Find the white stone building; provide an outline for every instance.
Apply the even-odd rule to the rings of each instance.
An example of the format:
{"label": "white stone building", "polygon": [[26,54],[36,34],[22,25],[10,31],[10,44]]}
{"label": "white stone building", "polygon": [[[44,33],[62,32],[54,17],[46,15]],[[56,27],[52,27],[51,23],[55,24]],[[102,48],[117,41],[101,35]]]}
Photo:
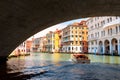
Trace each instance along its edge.
{"label": "white stone building", "polygon": [[120,55],[120,17],[106,16],[104,17],[92,17],[87,20],[87,25],[89,29],[88,32],[89,50],[88,48],[88,51],[89,53],[102,54],[118,55]]}
{"label": "white stone building", "polygon": [[26,43],[24,42],[20,44],[9,56],[15,55],[16,56],[22,55],[26,54]]}
{"label": "white stone building", "polygon": [[54,52],[54,32],[51,31],[47,33],[46,36],[46,52]]}
{"label": "white stone building", "polygon": [[40,51],[39,48],[40,43],[39,45],[40,39],[41,38],[34,38],[32,42],[32,52],[39,52]]}

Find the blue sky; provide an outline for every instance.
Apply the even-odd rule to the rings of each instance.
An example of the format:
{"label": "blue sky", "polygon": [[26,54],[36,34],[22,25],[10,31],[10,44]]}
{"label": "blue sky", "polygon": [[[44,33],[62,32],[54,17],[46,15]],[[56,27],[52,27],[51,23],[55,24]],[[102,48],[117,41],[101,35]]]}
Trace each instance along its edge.
{"label": "blue sky", "polygon": [[41,31],[34,35],[34,38],[42,37],[46,35],[49,31],[55,31],[57,29],[62,29],[66,27],[66,26],[75,22],[80,22],[82,20],[87,20],[89,18],[80,18],[82,19],[77,19],[68,21],[61,23],[51,26],[48,28]]}

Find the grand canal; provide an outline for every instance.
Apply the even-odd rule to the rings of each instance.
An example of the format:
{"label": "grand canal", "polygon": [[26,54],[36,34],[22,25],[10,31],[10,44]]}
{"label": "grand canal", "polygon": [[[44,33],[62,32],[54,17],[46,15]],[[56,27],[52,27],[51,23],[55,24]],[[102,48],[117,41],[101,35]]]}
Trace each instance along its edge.
{"label": "grand canal", "polygon": [[72,62],[71,59],[71,54],[64,54],[56,53],[52,54],[44,53],[31,53],[31,55],[29,56],[23,56],[14,58],[10,58],[5,65],[0,65],[0,80],[120,80],[120,56],[111,56],[93,55],[87,54],[87,56],[91,59],[91,63],[89,64],[77,64]]}

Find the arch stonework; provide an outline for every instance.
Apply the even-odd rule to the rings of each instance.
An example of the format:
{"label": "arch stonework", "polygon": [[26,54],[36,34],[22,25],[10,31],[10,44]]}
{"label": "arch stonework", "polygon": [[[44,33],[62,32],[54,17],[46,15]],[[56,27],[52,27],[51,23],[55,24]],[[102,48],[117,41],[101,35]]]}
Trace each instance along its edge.
{"label": "arch stonework", "polygon": [[[111,38],[103,40],[104,44],[103,43],[103,48],[104,52],[103,50],[104,53],[103,54],[116,55],[120,55],[120,49],[119,51],[120,47],[120,41],[119,37],[115,37],[113,38],[112,36]],[[109,47],[109,48],[107,48],[108,49],[109,49],[108,52],[106,52],[107,50],[106,49],[107,45],[108,47],[108,45],[105,44],[106,40],[107,41],[109,42]],[[115,47],[113,40],[116,40],[117,41],[116,46],[116,51],[115,49],[114,51]]]}
{"label": "arch stonework", "polygon": [[7,56],[21,43],[28,38],[38,32],[46,28],[59,23],[62,22],[74,19],[87,17],[98,16],[120,16],[120,9],[119,11],[120,5],[120,0],[97,0],[97,3],[96,0],[1,0],[0,3],[0,38],[1,36],[0,45],[0,62],[6,61]]}
{"label": "arch stonework", "polygon": [[118,55],[120,55],[120,39],[118,37],[117,41],[118,39]]}
{"label": "arch stonework", "polygon": [[104,43],[105,48],[104,46],[105,50],[104,48],[105,51],[104,50],[105,53],[106,54],[110,54],[110,42],[107,38],[104,42]]}
{"label": "arch stonework", "polygon": [[117,55],[118,55],[118,40],[115,38],[114,37],[111,41],[111,46],[112,46],[111,50],[112,54]]}
{"label": "arch stonework", "polygon": [[98,41],[99,45],[98,46],[98,54],[103,54],[103,49],[104,51],[103,47],[104,49],[103,45],[103,41],[99,40],[101,41]]}

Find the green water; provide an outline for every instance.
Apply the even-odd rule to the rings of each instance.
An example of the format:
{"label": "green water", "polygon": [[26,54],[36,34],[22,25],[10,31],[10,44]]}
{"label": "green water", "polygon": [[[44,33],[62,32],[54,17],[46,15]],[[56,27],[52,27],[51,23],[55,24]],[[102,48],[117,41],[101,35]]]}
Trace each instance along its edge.
{"label": "green water", "polygon": [[[30,55],[34,55],[35,57],[35,55],[41,60],[47,60],[55,62],[64,61],[71,61],[71,58],[73,54],[57,53],[52,54],[46,53],[33,53]],[[88,56],[88,57],[91,61],[93,63],[102,63],[115,64],[120,64],[120,56],[114,56],[100,55],[88,54],[84,54],[87,56]]]}
{"label": "green water", "polygon": [[10,58],[5,65],[1,65],[0,68],[0,80],[120,80],[120,56],[110,56],[98,55],[86,54],[91,61],[91,63],[89,64],[79,64],[73,63],[71,59],[72,55],[72,54],[54,53],[55,54],[43,53],[31,53],[31,55],[29,56],[23,56],[14,58]]}

